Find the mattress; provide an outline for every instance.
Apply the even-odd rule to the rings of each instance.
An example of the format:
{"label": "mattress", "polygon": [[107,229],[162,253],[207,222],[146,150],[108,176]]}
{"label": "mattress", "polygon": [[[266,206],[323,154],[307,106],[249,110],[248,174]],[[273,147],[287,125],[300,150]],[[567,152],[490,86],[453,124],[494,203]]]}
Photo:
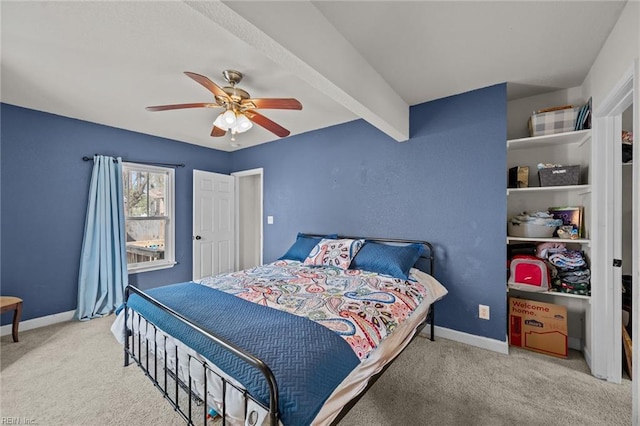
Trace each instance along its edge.
{"label": "mattress", "polygon": [[[381,370],[404,349],[414,335],[418,326],[424,322],[431,304],[443,297],[447,293],[446,289],[431,276],[416,269],[412,269],[410,278],[424,288],[420,303],[414,309],[389,335],[382,336],[369,351],[363,351],[362,344],[354,348],[362,360],[357,367],[344,379],[325,402],[312,423],[316,425],[330,424],[346,404],[364,390],[370,378]],[[179,362],[178,371],[181,378],[192,376],[195,394],[203,395],[204,373],[200,362],[206,362],[220,375],[228,380],[234,386],[226,388],[225,405],[227,420],[232,424],[243,424],[245,416],[245,404],[241,390],[242,385],[221,371],[175,337],[167,336],[167,350],[158,350],[158,357],[163,359],[166,352],[167,364],[171,370],[175,367],[175,348],[177,348]],[[249,272],[241,271],[237,273],[203,279],[201,284],[210,285],[254,302],[269,305],[270,301],[276,304],[273,293],[264,293],[264,287],[253,280],[251,286],[247,283]],[[142,333],[143,339],[161,341],[160,347],[164,346],[165,333],[161,331],[157,334],[133,313],[129,317],[129,325],[133,330],[135,335]],[[213,374],[207,374],[208,404],[220,411],[222,390],[222,381]],[[300,304],[286,298],[284,305],[296,315],[307,315],[311,312],[318,316],[317,304],[311,303],[312,309],[301,309]],[[267,418],[265,409],[249,400],[246,413],[255,413],[251,418],[258,421],[252,424],[263,424]],[[124,315],[122,311],[112,326],[112,331],[117,339],[123,344]],[[282,274],[281,269],[265,274],[261,270],[261,276],[267,280],[274,280],[273,273]],[[274,267],[298,268],[295,262],[281,262]],[[386,280],[378,280],[373,274],[362,277],[366,280],[378,282]],[[313,277],[315,283],[324,282],[317,275]],[[149,345],[154,353],[154,345]],[[314,274],[322,273],[318,269]],[[375,337],[367,336],[370,340]]]}

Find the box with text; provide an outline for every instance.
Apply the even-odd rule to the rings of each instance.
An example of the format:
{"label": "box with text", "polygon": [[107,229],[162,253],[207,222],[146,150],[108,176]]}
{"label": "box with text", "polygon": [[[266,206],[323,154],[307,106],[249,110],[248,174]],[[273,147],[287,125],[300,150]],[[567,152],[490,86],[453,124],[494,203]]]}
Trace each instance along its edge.
{"label": "box with text", "polygon": [[509,344],[515,346],[546,354],[564,358],[568,356],[567,308],[564,306],[511,297],[509,301]]}

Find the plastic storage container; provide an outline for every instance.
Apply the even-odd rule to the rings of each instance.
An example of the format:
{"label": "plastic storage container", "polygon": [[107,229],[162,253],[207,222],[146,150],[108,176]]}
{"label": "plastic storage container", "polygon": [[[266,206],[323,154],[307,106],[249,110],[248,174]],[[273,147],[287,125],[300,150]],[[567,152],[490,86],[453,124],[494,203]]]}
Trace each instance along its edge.
{"label": "plastic storage container", "polygon": [[552,237],[554,232],[556,228],[552,226],[547,226],[528,223],[516,223],[508,222],[508,235],[514,237],[541,238],[548,238]]}

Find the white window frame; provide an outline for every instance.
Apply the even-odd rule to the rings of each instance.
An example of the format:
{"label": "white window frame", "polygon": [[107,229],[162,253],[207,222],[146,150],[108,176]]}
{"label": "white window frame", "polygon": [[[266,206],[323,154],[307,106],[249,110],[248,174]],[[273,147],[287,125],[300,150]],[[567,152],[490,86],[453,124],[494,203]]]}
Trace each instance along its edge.
{"label": "white window frame", "polygon": [[[123,174],[131,170],[155,173],[167,174],[166,190],[165,209],[167,213],[166,219],[167,227],[165,231],[164,254],[164,259],[135,264],[136,265],[128,265],[128,273],[131,274],[171,268],[176,264],[175,256],[175,171],[173,168],[140,164],[138,163],[123,162]],[[125,210],[125,224],[127,220],[127,213]]]}

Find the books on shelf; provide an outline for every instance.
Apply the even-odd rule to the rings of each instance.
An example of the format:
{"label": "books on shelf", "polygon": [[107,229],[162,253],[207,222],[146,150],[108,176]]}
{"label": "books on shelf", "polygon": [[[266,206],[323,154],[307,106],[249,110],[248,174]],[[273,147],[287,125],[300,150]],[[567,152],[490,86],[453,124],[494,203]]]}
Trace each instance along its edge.
{"label": "books on shelf", "polygon": [[574,130],[576,131],[580,130],[589,129],[591,128],[591,116],[592,98],[589,98],[588,102],[580,108],[576,121]]}

